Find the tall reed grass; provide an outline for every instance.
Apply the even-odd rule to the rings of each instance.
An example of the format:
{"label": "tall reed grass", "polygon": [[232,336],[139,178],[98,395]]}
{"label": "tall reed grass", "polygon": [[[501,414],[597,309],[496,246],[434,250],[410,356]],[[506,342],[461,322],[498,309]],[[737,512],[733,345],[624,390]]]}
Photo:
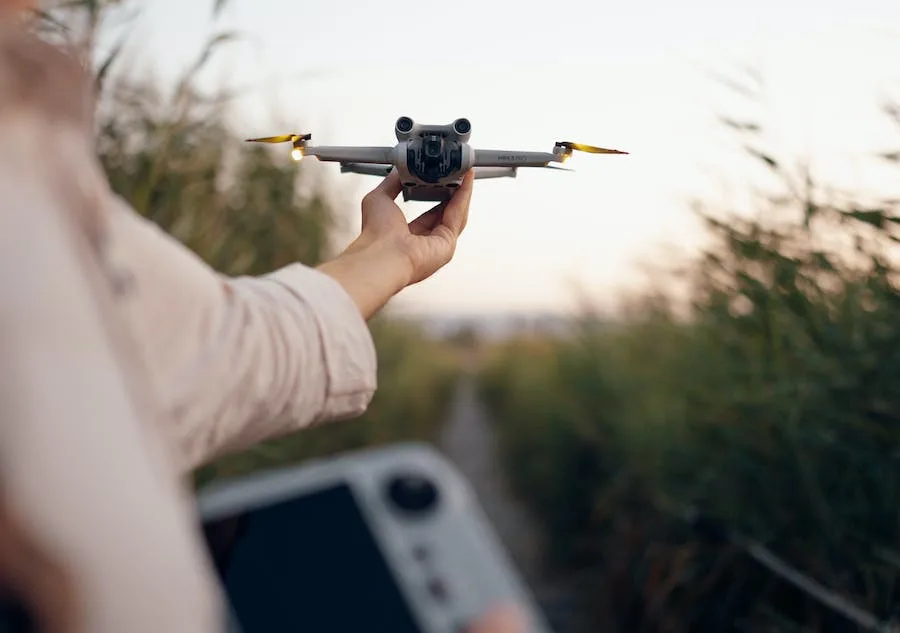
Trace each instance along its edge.
{"label": "tall reed grass", "polygon": [[759,123],[728,121],[754,158],[779,184],[779,191],[760,200],[760,213],[752,219],[727,213],[704,214],[712,245],[684,272],[691,291],[687,318],[665,294],[651,297],[626,319],[612,322],[588,314],[570,338],[509,342],[492,352],[481,374],[482,393],[494,412],[508,470],[519,492],[545,521],[557,562],[590,572],[599,621],[615,621],[620,631],[859,631],[865,627],[760,565],[725,536],[736,533],[767,548],[805,576],[881,621],[891,618],[900,599],[900,299],[895,262],[900,221],[893,201],[864,206],[827,199],[815,179],[767,152]]}

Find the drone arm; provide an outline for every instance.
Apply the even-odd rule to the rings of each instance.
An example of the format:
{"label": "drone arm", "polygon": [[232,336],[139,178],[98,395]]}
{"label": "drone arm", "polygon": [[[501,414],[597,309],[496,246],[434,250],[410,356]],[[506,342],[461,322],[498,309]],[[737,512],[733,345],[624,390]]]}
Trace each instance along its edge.
{"label": "drone arm", "polygon": [[340,169],[341,173],[354,173],[373,176],[386,177],[394,167],[392,165],[364,163],[341,163]]}
{"label": "drone arm", "polygon": [[[386,177],[394,167],[392,165],[364,163],[341,163],[340,168],[341,173],[354,173],[358,174],[382,177]],[[478,167],[473,168],[475,179],[511,177],[516,177],[517,167]]]}
{"label": "drone arm", "polygon": [[318,160],[345,163],[363,163],[389,165],[394,163],[394,147],[339,146],[309,146],[303,149],[303,156],[315,156]]}
{"label": "drone arm", "polygon": [[498,178],[507,177],[516,177],[516,167],[502,167],[480,166],[473,168],[475,179]]}
{"label": "drone arm", "polygon": [[473,167],[541,167],[553,162],[563,162],[565,158],[563,155],[547,152],[516,151],[502,150],[487,150],[475,149]]}

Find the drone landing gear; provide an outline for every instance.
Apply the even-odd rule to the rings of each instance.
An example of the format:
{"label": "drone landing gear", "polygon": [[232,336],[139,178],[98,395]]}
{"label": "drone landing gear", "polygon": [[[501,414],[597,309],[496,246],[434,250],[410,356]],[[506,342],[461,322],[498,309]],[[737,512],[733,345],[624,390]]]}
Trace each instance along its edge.
{"label": "drone landing gear", "polygon": [[403,201],[420,201],[443,202],[447,201],[452,197],[460,183],[449,183],[445,185],[420,185],[404,186],[402,191]]}

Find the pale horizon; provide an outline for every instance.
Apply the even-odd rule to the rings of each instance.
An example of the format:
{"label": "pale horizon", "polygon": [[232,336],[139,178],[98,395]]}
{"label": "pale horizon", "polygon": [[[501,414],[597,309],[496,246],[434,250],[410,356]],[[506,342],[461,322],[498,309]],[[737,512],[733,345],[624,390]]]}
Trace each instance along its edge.
{"label": "pale horizon", "polygon": [[[878,109],[884,97],[900,94],[900,48],[900,3],[866,1],[821,3],[809,9],[766,3],[728,8],[710,1],[673,5],[657,1],[622,4],[576,1],[563,4],[459,1],[450,5],[419,2],[310,4],[273,0],[232,0],[216,27],[240,29],[249,40],[224,50],[204,81],[260,88],[239,100],[233,121],[246,137],[290,131],[312,131],[314,142],[325,144],[394,144],[393,121],[402,114],[424,122],[447,122],[462,115],[473,121],[472,146],[544,150],[563,139],[626,149],[628,156],[576,155],[569,163],[574,173],[521,169],[518,178],[477,182],[469,220],[453,262],[428,281],[408,289],[390,304],[393,311],[423,314],[492,314],[516,312],[564,312],[577,307],[578,285],[600,305],[614,304],[619,290],[640,283],[642,259],[663,265],[661,245],[691,250],[702,238],[688,205],[692,198],[740,200],[740,178],[749,162],[717,122],[716,114],[744,115],[741,103],[703,74],[703,69],[727,73],[742,64],[755,66],[765,77],[766,116],[773,147],[794,160],[812,156],[815,170],[833,186],[885,191],[899,180],[870,158],[877,152],[900,148],[900,133]],[[211,32],[211,2],[176,4],[174,0],[157,0],[146,7],[130,51],[142,65],[150,61],[163,77],[172,77],[191,62]],[[378,179],[338,173],[337,164],[314,165],[341,192],[352,227],[361,197]],[[425,203],[400,203],[410,218],[428,207]]]}

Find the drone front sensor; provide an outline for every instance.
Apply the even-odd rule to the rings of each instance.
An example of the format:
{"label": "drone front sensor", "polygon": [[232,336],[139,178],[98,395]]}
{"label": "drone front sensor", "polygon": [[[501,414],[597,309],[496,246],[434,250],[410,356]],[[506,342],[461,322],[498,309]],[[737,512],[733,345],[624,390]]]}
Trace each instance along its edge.
{"label": "drone front sensor", "polygon": [[550,163],[564,163],[574,151],[597,154],[629,154],[627,152],[566,141],[555,142],[552,152],[474,149],[468,144],[472,126],[467,118],[459,118],[448,125],[433,125],[419,124],[407,116],[400,116],[395,123],[396,145],[372,147],[360,146],[310,146],[311,134],[294,134],[248,139],[248,142],[277,143],[292,143],[291,157],[297,162],[305,156],[315,156],[318,160],[341,163],[341,173],[354,173],[384,177],[393,169],[397,170],[403,184],[403,198],[407,201],[446,201],[451,197],[468,171],[473,169],[475,178],[515,177],[519,167],[563,169]]}

